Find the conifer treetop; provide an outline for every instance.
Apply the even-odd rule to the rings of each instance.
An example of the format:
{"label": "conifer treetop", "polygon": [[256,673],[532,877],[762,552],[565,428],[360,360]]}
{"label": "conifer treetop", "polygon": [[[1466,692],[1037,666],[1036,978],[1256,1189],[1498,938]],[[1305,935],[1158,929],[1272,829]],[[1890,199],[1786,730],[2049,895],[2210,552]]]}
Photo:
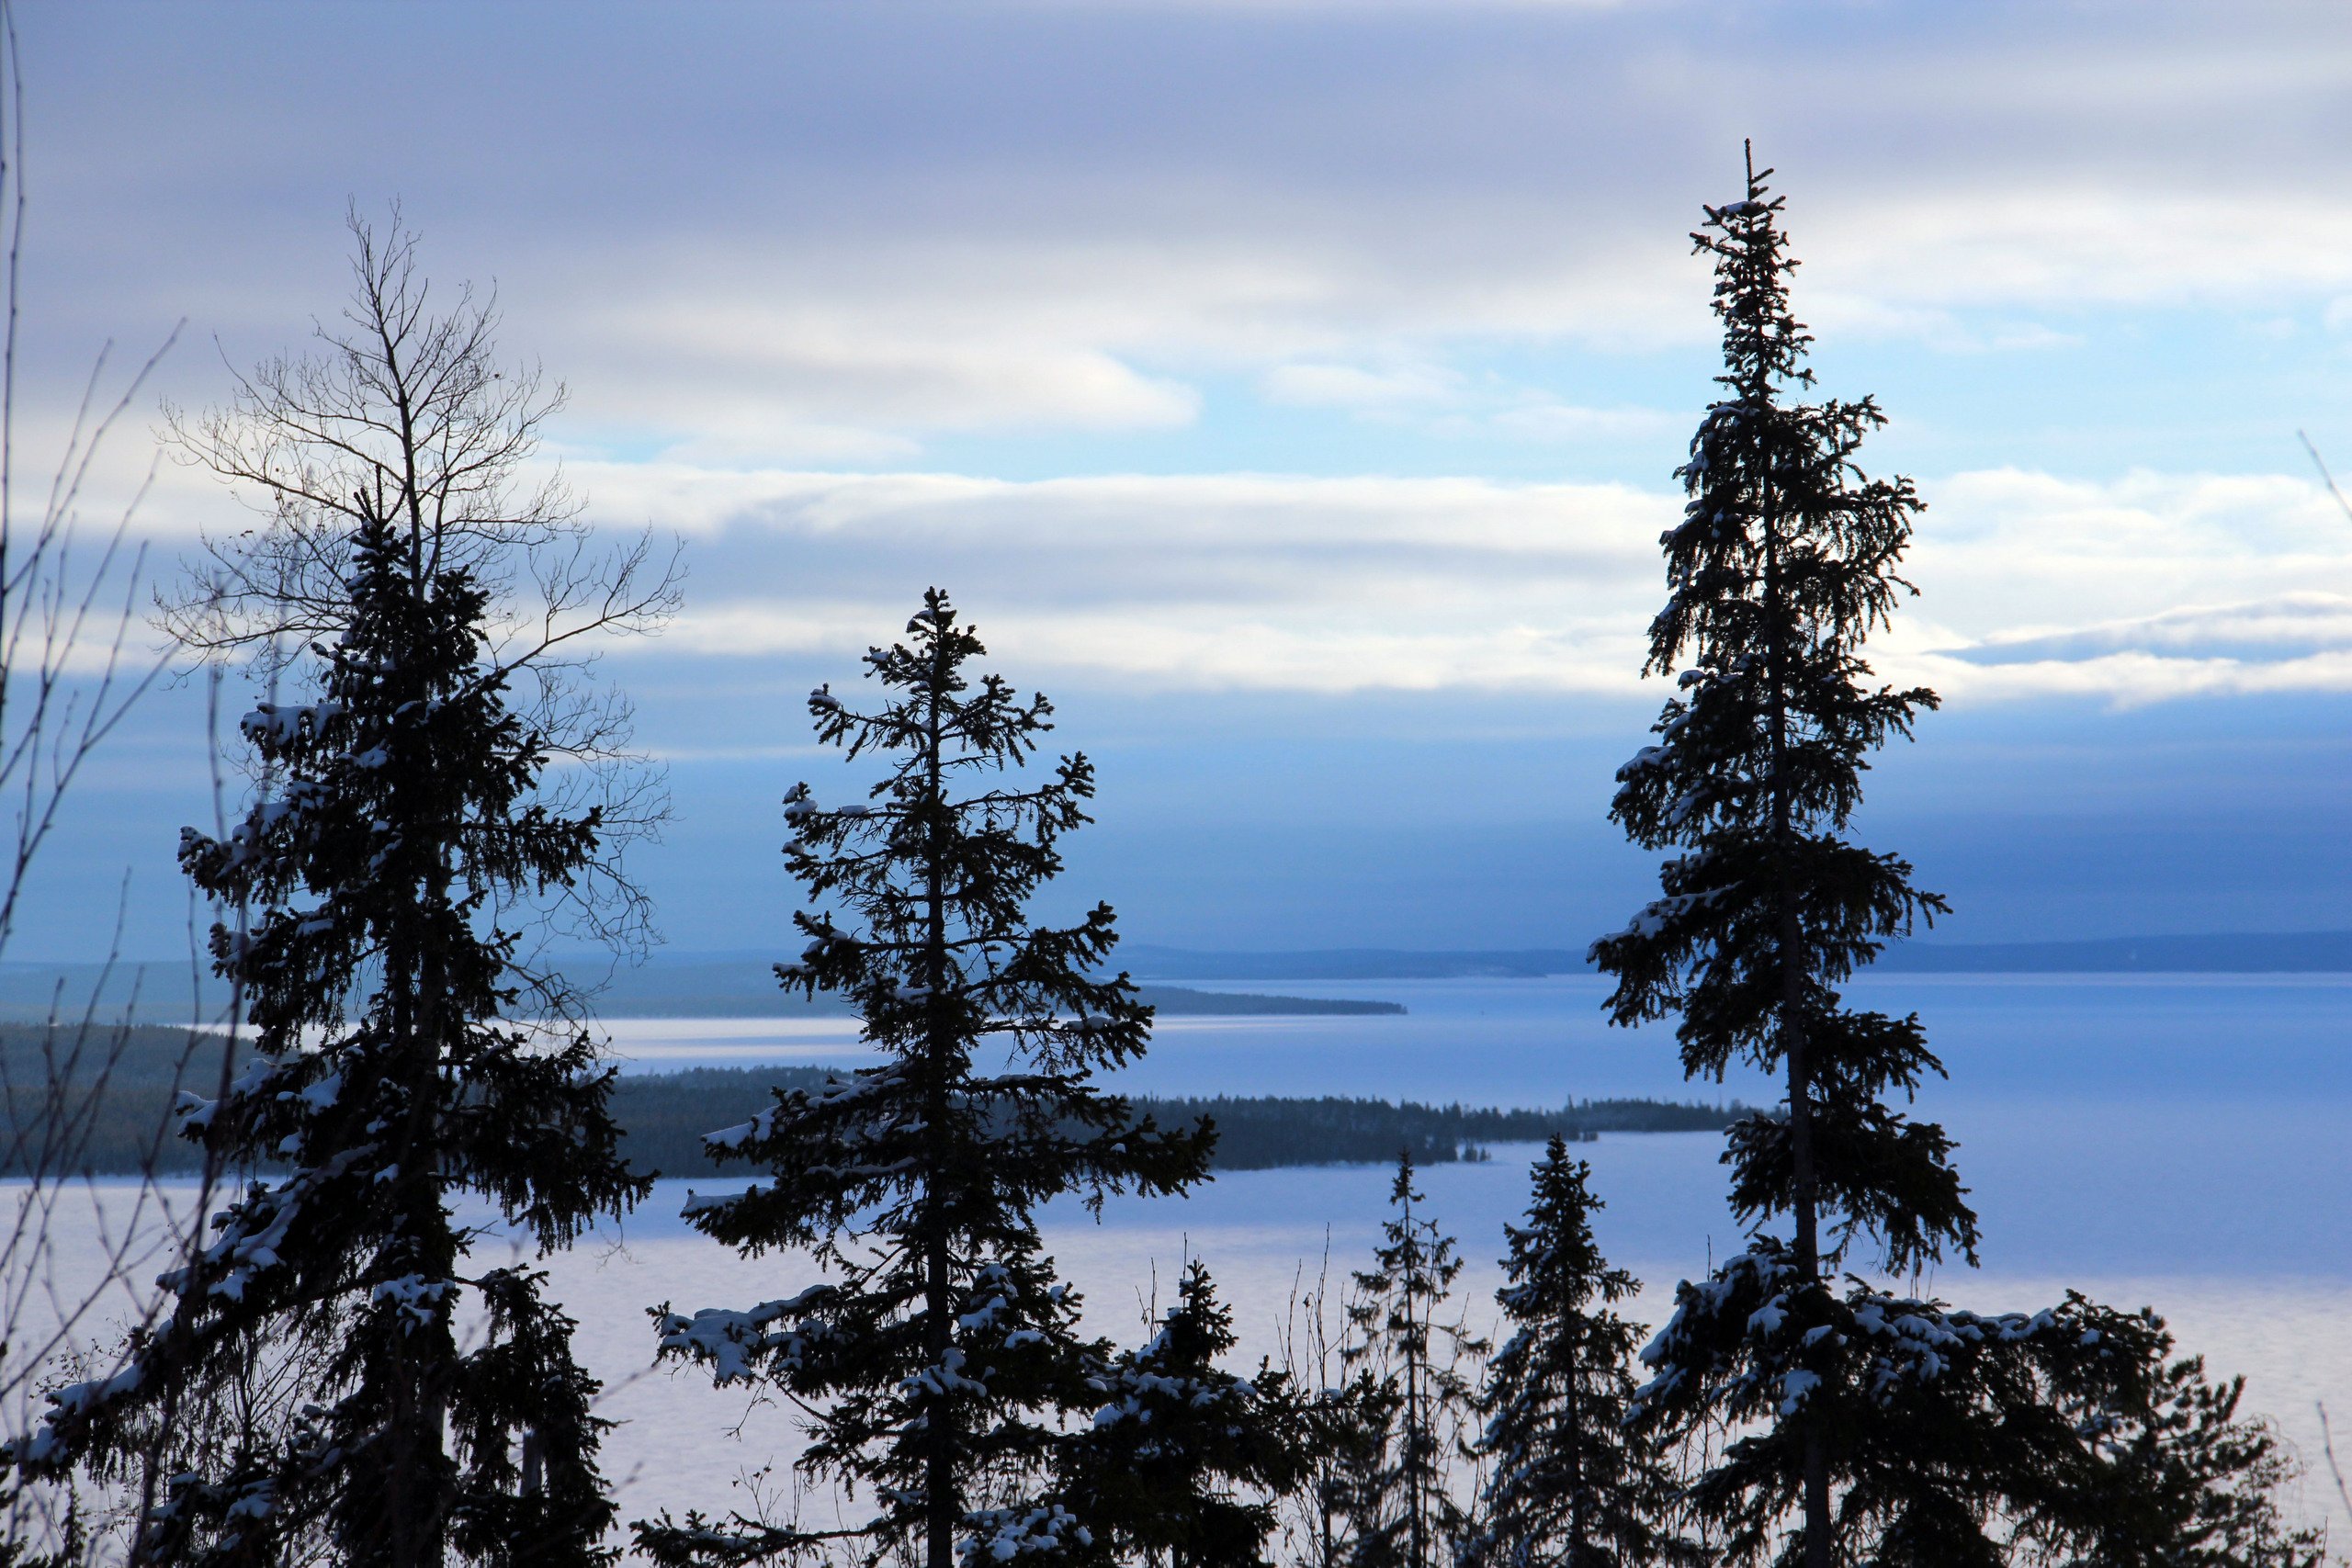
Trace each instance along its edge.
{"label": "conifer treetop", "polygon": [[[876,1515],[854,1529],[876,1554],[903,1549],[935,1568],[1111,1540],[1072,1507],[1100,1495],[1057,1467],[1068,1422],[1101,1409],[1109,1350],[1079,1336],[1078,1299],[1043,1254],[1034,1211],[1055,1195],[1179,1191],[1205,1176],[1209,1128],[1163,1131],[1091,1079],[1144,1049],[1151,1016],[1126,976],[1100,973],[1116,933],[1105,904],[1069,927],[1031,923],[1025,901],[1061,868],[1060,836],[1084,824],[1094,774],[1081,755],[1023,774],[1050,728],[1051,705],[967,669],[986,649],[941,590],[931,590],[899,643],[865,656],[879,698],[857,705],[821,686],[808,704],[820,739],[884,766],[862,799],[829,806],[805,783],[786,796],[787,865],[820,908],[795,913],[806,948],[776,971],[786,989],[849,998],[882,1062],[810,1089],[781,1089],[752,1121],[708,1135],[708,1147],[773,1175],[744,1192],[690,1201],[691,1224],[745,1252],[808,1247],[827,1277],[754,1308],[654,1313],[662,1356],[702,1361],[720,1382],[756,1379],[780,1390],[808,1413],[812,1440],[798,1463],[807,1475],[872,1489]],[[662,1562],[707,1562],[801,1551],[817,1536],[689,1518],[640,1524],[639,1544]]]}

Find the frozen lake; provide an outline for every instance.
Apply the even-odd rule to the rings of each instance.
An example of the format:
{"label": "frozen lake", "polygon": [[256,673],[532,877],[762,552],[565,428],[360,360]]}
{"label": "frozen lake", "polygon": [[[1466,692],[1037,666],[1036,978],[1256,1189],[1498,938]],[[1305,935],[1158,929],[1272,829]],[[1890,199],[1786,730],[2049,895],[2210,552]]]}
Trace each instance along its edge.
{"label": "frozen lake", "polygon": [[[2319,1401],[2352,1421],[2352,985],[2340,976],[1901,976],[1853,986],[1860,1004],[1922,1014],[1955,1080],[1923,1096],[1922,1111],[1950,1126],[1984,1229],[1984,1269],[1946,1269],[1928,1288],[1980,1310],[2039,1305],[2072,1286],[2120,1306],[2154,1305],[2215,1371],[2248,1375],[2248,1406],[2272,1416],[2316,1466]],[[1172,1020],[1123,1085],[1140,1091],[1370,1095],[1487,1103],[1556,1104],[1567,1096],[1716,1094],[1682,1083],[1667,1032],[1605,1029],[1598,979],[1258,984],[1253,989],[1402,1000],[1407,1017]],[[626,1226],[551,1264],[616,1420],[608,1456],[632,1517],[661,1506],[729,1506],[730,1480],[791,1446],[788,1421],[685,1374],[648,1373],[650,1304],[742,1306],[793,1292],[808,1278],[790,1257],[743,1262],[676,1220],[685,1183],[666,1182]],[[1212,1268],[1253,1354],[1271,1350],[1295,1280],[1329,1249],[1334,1279],[1363,1263],[1384,1210],[1388,1174],[1374,1167],[1228,1173],[1189,1199],[1112,1203],[1099,1224],[1073,1204],[1048,1213],[1048,1242],[1102,1331],[1132,1339],[1141,1295],[1193,1254]],[[1608,1208],[1598,1224],[1603,1247],[1645,1282],[1636,1313],[1655,1322],[1675,1283],[1740,1243],[1725,1208],[1714,1134],[1611,1136],[1582,1147]],[[685,1066],[859,1061],[849,1021],[615,1021],[612,1043],[634,1071]],[[1462,1240],[1473,1323],[1489,1322],[1502,1224],[1523,1206],[1528,1149],[1506,1146],[1489,1162],[1425,1171],[1430,1210]],[[2316,1477],[2301,1506],[2352,1531]],[[1734,1080],[1720,1092],[1764,1100],[1764,1086]]]}
{"label": "frozen lake", "polygon": [[[2073,1287],[2120,1305],[2153,1304],[2215,1370],[2248,1375],[2248,1405],[2270,1415],[2317,1465],[2319,1403],[2352,1417],[2352,976],[1902,976],[1858,979],[1848,992],[1855,1005],[1921,1014],[1952,1078],[1923,1092],[1919,1111],[1946,1123],[1984,1225],[1983,1269],[1948,1268],[1928,1284],[1950,1299],[1986,1310],[2037,1305]],[[1363,1095],[1525,1106],[1622,1095],[1773,1098],[1752,1078],[1695,1087],[1683,1081],[1668,1030],[1607,1027],[1600,977],[1384,982],[1227,981],[1204,974],[1185,984],[1405,1003],[1405,1017],[1180,1019],[1160,1026],[1149,1056],[1117,1079],[1135,1092]],[[1053,1214],[1051,1243],[1109,1332],[1134,1322],[1136,1292],[1190,1252],[1209,1262],[1257,1350],[1269,1349],[1302,1258],[1319,1258],[1329,1235],[1335,1273],[1361,1263],[1383,1213],[1387,1174],[1373,1168],[1228,1173],[1191,1199],[1112,1204],[1099,1226],[1073,1207]],[[1713,1134],[1612,1136],[1582,1147],[1609,1207],[1599,1222],[1602,1245],[1645,1282],[1642,1311],[1655,1320],[1676,1282],[1737,1245]],[[613,1021],[614,1044],[638,1071],[698,1064],[862,1061],[851,1020]],[[589,1266],[583,1293],[627,1295],[626,1279],[681,1304],[740,1304],[785,1292],[798,1276],[778,1264],[724,1294],[735,1264],[677,1225],[668,1190],[629,1227],[627,1252]],[[1487,1314],[1502,1224],[1523,1205],[1527,1149],[1499,1149],[1493,1163],[1426,1171],[1430,1207],[1463,1240],[1476,1309]],[[731,1419],[741,1404],[664,1378],[616,1393],[651,1430],[679,1419]],[[639,1483],[653,1495],[690,1483],[651,1458]],[[2304,1491],[2314,1516],[2329,1510],[2333,1494],[2314,1481]],[[644,1336],[635,1325],[611,1350],[618,1366]]]}

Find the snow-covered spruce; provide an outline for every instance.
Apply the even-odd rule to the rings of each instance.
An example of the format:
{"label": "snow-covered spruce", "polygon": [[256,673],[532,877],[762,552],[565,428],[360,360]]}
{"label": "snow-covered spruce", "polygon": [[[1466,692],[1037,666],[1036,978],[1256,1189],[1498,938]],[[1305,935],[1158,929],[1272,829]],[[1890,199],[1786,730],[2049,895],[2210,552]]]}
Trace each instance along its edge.
{"label": "snow-covered spruce", "polygon": [[1463,1263],[1452,1238],[1418,1207],[1426,1200],[1414,1185],[1411,1158],[1401,1155],[1374,1269],[1353,1275],[1356,1297],[1348,1309],[1351,1339],[1343,1349],[1343,1364],[1372,1381],[1367,1407],[1375,1427],[1367,1467],[1348,1495],[1351,1545],[1349,1561],[1362,1568],[1437,1568],[1453,1562],[1474,1533],[1464,1472],[1476,1462],[1476,1393],[1468,1369],[1487,1354],[1488,1344],[1467,1332],[1464,1312],[1445,1312]]}
{"label": "snow-covered spruce", "polygon": [[[433,489],[429,455],[409,448],[415,464],[307,511],[280,494],[309,546],[336,564],[300,607],[315,640],[316,700],[257,708],[240,728],[271,792],[222,837],[184,833],[180,863],[209,898],[254,911],[250,930],[214,929],[215,965],[242,988],[259,1055],[220,1094],[184,1098],[182,1131],[243,1179],[194,1247],[162,1280],[170,1312],[108,1378],[58,1391],[16,1455],[36,1469],[77,1467],[133,1484],[162,1460],[134,1560],[152,1564],[264,1564],[315,1555],[357,1568],[435,1568],[449,1561],[583,1566],[603,1562],[612,1509],[598,1472],[594,1385],[572,1357],[571,1326],[530,1269],[469,1269],[455,1204],[485,1199],[545,1249],[565,1246],[598,1213],[618,1213],[646,1188],[617,1159],[605,1072],[582,1032],[554,1041],[508,1023],[519,983],[500,911],[571,881],[601,849],[600,818],[550,809],[539,788],[548,741],[509,701],[510,670],[490,652],[493,592],[469,565],[495,558],[483,534],[444,537],[499,502],[501,464],[480,458],[456,498]],[[415,337],[460,328],[423,316],[421,295],[381,341],[300,386],[347,392],[355,423],[401,375]],[[466,405],[419,412],[525,452],[505,409]],[[462,1349],[451,1324],[461,1300],[483,1309],[487,1331]],[[460,369],[481,367],[480,336],[442,342]]]}
{"label": "snow-covered spruce", "polygon": [[1101,1406],[1057,1456],[1057,1492],[1091,1528],[1102,1562],[1150,1562],[1172,1568],[1240,1568],[1262,1562],[1275,1520],[1273,1500],[1304,1482],[1320,1442],[1318,1411],[1282,1373],[1262,1363],[1255,1377],[1239,1377],[1218,1365],[1235,1345],[1230,1312],[1219,1302],[1206,1269],[1195,1258],[1182,1271],[1175,1304],[1161,1317],[1148,1345],[1105,1359],[1089,1380]]}
{"label": "snow-covered spruce", "polygon": [[1678,1481],[1652,1441],[1626,1428],[1634,1392],[1634,1358],[1641,1330],[1611,1310],[1639,1289],[1630,1273],[1608,1268],[1593,1239],[1589,1215],[1601,1202],[1589,1192],[1589,1166],[1569,1158],[1566,1143],[1555,1134],[1532,1174],[1532,1194],[1524,1226],[1507,1226],[1506,1283],[1496,1296],[1514,1331],[1489,1360],[1478,1406],[1486,1423],[1478,1445],[1487,1468],[1476,1528],[1461,1558],[1463,1568],[1518,1568],[1530,1563],[1556,1563],[1567,1568],[1614,1568],[1702,1560],[1676,1528],[1680,1501]]}
{"label": "snow-covered spruce", "polygon": [[[1111,909],[1099,905],[1075,927],[1032,926],[1023,905],[1060,867],[1058,840],[1083,823],[1093,772],[1082,755],[1065,758],[1038,778],[1017,774],[1049,728],[1050,705],[967,669],[983,646],[936,589],[897,644],[865,659],[882,698],[870,711],[821,689],[808,702],[821,740],[890,763],[865,800],[828,808],[805,784],[786,796],[789,868],[822,908],[795,915],[807,946],[777,973],[786,988],[847,996],[885,1063],[813,1091],[784,1090],[752,1121],[711,1135],[712,1151],[774,1174],[742,1195],[693,1200],[686,1217],[707,1235],[748,1252],[809,1247],[831,1277],[752,1312],[655,1310],[662,1356],[704,1361],[720,1379],[765,1379],[810,1411],[804,1472],[876,1499],[866,1550],[899,1550],[930,1568],[1076,1549],[1113,1532],[1055,1494],[1063,1436],[1098,1410],[1104,1350],[1076,1333],[1077,1301],[1040,1252],[1034,1211],[1058,1192],[1178,1191],[1204,1175],[1208,1130],[1162,1131],[1090,1083],[1095,1069],[1129,1062],[1145,1047],[1151,1016],[1125,977],[1093,974],[1115,941]],[[722,1562],[786,1554],[808,1538],[752,1522],[664,1518],[638,1525],[640,1549],[664,1563]]]}
{"label": "snow-covered spruce", "polygon": [[[1682,1286],[1675,1316],[1643,1355],[1653,1374],[1631,1406],[1638,1435],[1679,1443],[1700,1470],[1688,1493],[1709,1543],[1730,1564],[1994,1563],[2022,1551],[2046,1561],[2305,1562],[2312,1552],[2259,1507],[2269,1451],[2222,1412],[2201,1440],[2182,1434],[2221,1400],[2198,1376],[2174,1383],[2155,1322],[2073,1297],[2044,1314],[1988,1315],[1894,1296],[1834,1273],[1859,1238],[1897,1276],[1954,1254],[1973,1263],[1978,1232],[1940,1127],[1910,1120],[1889,1102],[1941,1071],[1917,1019],[1845,1008],[1838,987],[1890,941],[1945,907],[1913,886],[1909,865],[1847,837],[1871,754],[1936,703],[1932,693],[1876,685],[1860,649],[1909,588],[1897,572],[1920,504],[1908,480],[1870,480],[1855,463],[1863,437],[1883,422],[1873,401],[1795,403],[1808,336],[1789,310],[1781,203],[1752,170],[1744,199],[1709,211],[1696,245],[1715,258],[1725,370],[1680,472],[1690,496],[1680,525],[1664,535],[1670,597],[1652,625],[1647,672],[1678,677],[1649,745],[1622,769],[1611,815],[1640,845],[1679,852],[1660,867],[1661,896],[1591,952],[1617,982],[1608,1007],[1621,1024],[1674,1016],[1686,1072],[1720,1077],[1735,1061],[1780,1077],[1786,1100],[1729,1131],[1733,1206],[1757,1233],[1705,1282]],[[2214,1555],[2205,1543],[2211,1517],[2233,1517],[2252,1555]]]}
{"label": "snow-covered spruce", "polygon": [[1636,1427],[1664,1416],[1676,1426],[1695,1421],[1735,1435],[1689,1493],[1693,1510],[1734,1559],[1767,1553],[1786,1501],[1795,1415],[1869,1438],[1839,1450],[1840,1520],[1869,1525],[1875,1560],[1893,1562],[2036,1562],[2315,1568],[2324,1559],[2322,1532],[2286,1526],[2275,1497],[2294,1469],[2267,1426],[2236,1414],[2243,1380],[2214,1386],[2199,1360],[2172,1359],[2173,1339],[2152,1311],[2120,1312],[2070,1292],[2061,1304],[2031,1313],[1979,1314],[1849,1280],[1836,1295],[1812,1292],[1783,1243],[1764,1237],[1702,1282],[1681,1285],[1674,1314],[1640,1357],[1655,1374],[1634,1399]]}
{"label": "snow-covered spruce", "polygon": [[1667,1355],[1655,1385],[1688,1392],[1681,1401],[1644,1401],[1645,1438],[1701,1445],[1722,1384],[1772,1380],[1781,1396],[1756,1410],[1772,1427],[1709,1468],[1700,1483],[1741,1562],[1767,1556],[1815,1568],[1872,1557],[1880,1538],[1939,1502],[1935,1480],[1889,1495],[1854,1490],[1853,1481],[1884,1436],[1869,1405],[1837,1389],[1828,1272],[1858,1233],[1872,1235],[1898,1270],[1956,1251],[1973,1259],[1977,1231],[1939,1128],[1911,1122],[1884,1102],[1939,1069],[1917,1021],[1846,1009],[1836,987],[1884,942],[1944,908],[1912,884],[1909,865],[1846,837],[1870,754],[1936,702],[1932,693],[1876,685],[1860,649],[1909,587],[1897,573],[1920,504],[1909,481],[1868,479],[1855,464],[1864,435],[1883,422],[1873,401],[1796,403],[1783,394],[1810,385],[1804,329],[1790,313],[1782,203],[1752,169],[1743,199],[1710,209],[1694,243],[1717,265],[1713,306],[1724,325],[1724,396],[1706,412],[1679,473],[1689,496],[1681,524],[1663,536],[1670,595],[1652,624],[1646,672],[1679,677],[1649,745],[1622,769],[1611,815],[1644,847],[1680,851],[1660,867],[1661,896],[1592,953],[1617,982],[1608,1007],[1621,1024],[1675,1015],[1686,1072],[1719,1077],[1736,1061],[1781,1078],[1783,1106],[1732,1131],[1735,1209],[1754,1226],[1786,1219],[1792,1238],[1770,1246],[1790,1273],[1773,1305],[1796,1358],[1783,1364],[1766,1337],[1699,1369]]}

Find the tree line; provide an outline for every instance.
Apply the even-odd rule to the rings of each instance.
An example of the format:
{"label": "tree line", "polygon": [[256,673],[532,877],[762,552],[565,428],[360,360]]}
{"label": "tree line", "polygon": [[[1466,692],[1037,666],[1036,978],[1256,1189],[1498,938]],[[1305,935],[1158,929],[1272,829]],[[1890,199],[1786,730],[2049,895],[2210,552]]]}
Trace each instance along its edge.
{"label": "tree line", "polygon": [[[1720,1131],[1745,1112],[1745,1106],[1636,1098],[1572,1100],[1556,1108],[1500,1108],[1346,1097],[1139,1095],[1131,1103],[1165,1125],[1214,1121],[1213,1169],[1246,1169],[1393,1162],[1401,1150],[1423,1165],[1484,1160],[1494,1144],[1542,1144],[1555,1134],[1580,1142],[1609,1133]],[[180,1100],[194,1061],[211,1058],[222,1043],[207,1031],[134,1025],[122,1029],[106,1053],[74,1057],[72,1027],[0,1024],[0,1124],[28,1129],[48,1124],[54,1137],[0,1147],[0,1176],[185,1174],[204,1168],[205,1149],[176,1136]],[[609,1104],[624,1163],[654,1178],[710,1175],[726,1168],[703,1137],[710,1127],[773,1088],[821,1088],[829,1070],[816,1066],[703,1067],[623,1076],[616,1080]],[[232,1044],[232,1075],[250,1065],[253,1053]],[[51,1114],[66,1099],[80,1108],[69,1118]],[[254,1170],[280,1170],[286,1161],[264,1157]]]}
{"label": "tree line", "polygon": [[1659,896],[1593,946],[1618,1023],[1672,1020],[1690,1078],[1760,1068],[1783,1098],[1731,1122],[1724,1157],[1747,1245],[1684,1284],[1654,1337],[1623,1315],[1635,1286],[1594,1245],[1592,1170],[1555,1136],[1507,1236],[1500,1346],[1472,1334],[1457,1288],[1463,1259],[1400,1160],[1381,1244],[1283,1360],[1243,1369],[1206,1259],[1191,1261],[1139,1345],[1094,1334],[1036,1224],[1047,1200],[1183,1194],[1211,1179],[1221,1108],[1136,1102],[1100,1082],[1148,1048],[1151,1013],[1121,971],[1110,907],[1054,925],[1030,914],[1097,788],[1084,753],[1051,754],[1052,705],[986,670],[982,638],[938,588],[848,685],[808,694],[812,730],[871,777],[786,794],[786,867],[807,897],[778,985],[849,1003],[879,1065],[778,1082],[704,1146],[750,1185],[688,1203],[691,1225],[755,1263],[775,1293],[749,1304],[651,1303],[647,1355],[788,1403],[805,1428],[798,1471],[843,1502],[838,1518],[617,1517],[576,1324],[530,1260],[485,1267],[460,1204],[487,1203],[543,1258],[643,1200],[579,993],[542,957],[550,928],[628,944],[649,913],[621,851],[661,818],[659,789],[629,758],[625,704],[589,677],[596,638],[652,631],[676,603],[676,572],[646,540],[603,556],[560,484],[525,485],[526,462],[560,393],[495,361],[488,301],[430,299],[407,234],[357,224],[353,306],[312,356],[262,365],[220,412],[172,423],[183,448],[264,504],[253,530],[215,541],[170,622],[186,644],[274,682],[238,729],[254,789],[233,821],[184,835],[180,863],[219,913],[209,949],[255,1048],[182,1108],[213,1212],[163,1277],[164,1305],[110,1363],[60,1384],[6,1452],[18,1485],[113,1485],[112,1553],[135,1564],[588,1565],[632,1552],[660,1563],[1310,1563],[1316,1568],[1645,1564],[2313,1564],[2323,1543],[2279,1511],[2287,1457],[2154,1316],[2069,1295],[2035,1313],[1980,1313],[1900,1288],[1980,1242],[1947,1134],[1904,1108],[1939,1065],[1917,1020],[1849,1008],[1838,988],[1886,943],[1945,910],[1903,860],[1852,838],[1869,759],[1936,706],[1933,693],[1879,683],[1863,649],[1898,608],[1917,492],[1860,468],[1876,403],[1812,400],[1781,201],[1752,164],[1742,197],[1704,214],[1724,369],[1691,444],[1645,671],[1674,682],[1651,740],[1621,772],[1611,816],[1661,861]]}

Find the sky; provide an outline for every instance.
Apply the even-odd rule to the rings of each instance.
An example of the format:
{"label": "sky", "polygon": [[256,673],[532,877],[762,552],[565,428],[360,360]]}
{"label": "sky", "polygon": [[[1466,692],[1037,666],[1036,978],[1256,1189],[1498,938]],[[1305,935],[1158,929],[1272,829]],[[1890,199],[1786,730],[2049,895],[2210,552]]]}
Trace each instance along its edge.
{"label": "sky", "polygon": [[[2340,6],[1186,0],[932,4],[28,6],[20,8],[28,192],[16,444],[20,476],[56,462],[96,355],[112,343],[105,387],[186,323],[90,472],[85,517],[109,527],[153,472],[129,525],[159,587],[202,531],[243,525],[237,498],[156,447],[159,403],[217,404],[234,367],[292,350],[345,294],[345,209],[404,215],[437,287],[496,287],[503,351],[568,388],[544,450],[616,537],[648,526],[684,542],[684,608],[661,638],[614,648],[602,672],[637,700],[641,744],[668,768],[673,818],[637,862],[675,949],[763,947],[789,930],[779,798],[798,777],[827,792],[842,765],[810,746],[804,694],[896,634],[930,583],[949,588],[1009,680],[1048,692],[1102,790],[1057,897],[1112,901],[1136,939],[1198,947],[1563,947],[1621,925],[1654,873],[1605,819],[1613,767],[1640,746],[1664,690],[1639,673],[1681,455],[1719,368],[1706,263],[1689,249],[1702,204],[1738,195],[1743,138],[1778,172],[1822,394],[1876,397],[1889,416],[1865,466],[1914,477],[1928,503],[1909,565],[1919,592],[1872,651],[1880,673],[1936,687],[1946,706],[1879,765],[1858,831],[1952,898],[1951,941],[2352,927],[2352,522],[2323,486],[2299,431],[2352,477],[2352,23]],[[75,784],[9,956],[184,953],[190,909],[171,858],[179,826],[213,813],[202,682],[151,694]]]}

